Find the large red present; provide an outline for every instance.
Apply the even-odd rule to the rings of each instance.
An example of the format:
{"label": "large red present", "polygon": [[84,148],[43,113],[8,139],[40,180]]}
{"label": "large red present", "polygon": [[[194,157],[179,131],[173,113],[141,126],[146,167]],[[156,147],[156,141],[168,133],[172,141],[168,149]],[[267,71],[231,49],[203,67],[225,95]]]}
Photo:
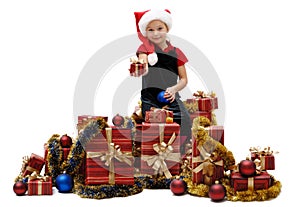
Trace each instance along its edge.
{"label": "large red present", "polygon": [[52,178],[48,176],[40,177],[42,176],[33,176],[34,178],[29,177],[28,186],[28,195],[51,195],[53,194],[52,187]]}
{"label": "large red present", "polygon": [[214,126],[205,127],[205,130],[209,133],[207,134],[215,140],[218,141],[223,145],[224,145],[224,127],[219,125],[212,125]]}
{"label": "large red present", "polygon": [[78,132],[89,122],[94,120],[98,120],[99,118],[103,118],[106,122],[108,121],[108,117],[106,116],[102,116],[86,115],[82,115],[78,116],[78,121],[77,126]]}
{"label": "large red present", "polygon": [[119,184],[134,185],[134,169],[133,162],[132,149],[131,130],[121,128],[113,127],[111,128],[107,128],[103,130],[90,141],[86,146],[86,165],[85,184]]}
{"label": "large red present", "polygon": [[203,116],[207,118],[211,121],[212,121],[212,112],[208,111],[196,111],[192,113],[190,113],[190,118],[192,123],[195,117],[196,118],[200,116]]}
{"label": "large red present", "polygon": [[219,179],[224,177],[224,164],[222,158],[208,152],[207,151],[203,146],[198,145],[198,144],[193,136],[192,141],[192,182],[196,184],[200,184],[200,183],[208,185],[210,185],[214,184],[216,180],[220,180]]}
{"label": "large red present", "polygon": [[271,185],[271,179],[270,175],[266,172],[262,172],[259,174],[255,176],[251,177],[244,177],[238,172],[232,172],[231,175],[231,185],[234,189],[236,191],[256,190],[268,189]]}
{"label": "large red present", "polygon": [[173,118],[173,111],[171,111],[163,109],[152,109],[154,110],[146,111],[145,114],[145,122],[150,123],[166,123],[167,116],[168,117]]}
{"label": "large red present", "polygon": [[23,177],[26,177],[24,176],[29,175],[35,171],[38,173],[40,173],[45,163],[45,162],[44,158],[36,154],[32,153],[29,159],[24,161],[27,162],[25,166],[26,166],[23,172]]}
{"label": "large red present", "polygon": [[267,148],[262,149],[259,147],[252,147],[248,150],[251,152],[251,160],[253,161],[257,159],[259,160],[260,171],[261,170],[274,170],[275,168],[275,160],[274,153],[271,149],[270,151],[270,147],[265,147]]}
{"label": "large red present", "polygon": [[160,175],[164,174],[168,179],[173,175],[178,175],[180,172],[180,125],[176,123],[166,124],[152,123],[148,123],[142,122],[142,132],[141,155],[141,174],[155,175],[159,174]]}

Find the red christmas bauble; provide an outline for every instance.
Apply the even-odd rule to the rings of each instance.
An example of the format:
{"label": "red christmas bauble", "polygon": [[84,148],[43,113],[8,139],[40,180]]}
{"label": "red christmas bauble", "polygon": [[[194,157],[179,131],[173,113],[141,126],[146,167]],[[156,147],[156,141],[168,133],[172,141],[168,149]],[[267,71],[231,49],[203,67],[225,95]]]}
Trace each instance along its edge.
{"label": "red christmas bauble", "polygon": [[226,191],[223,185],[218,183],[217,181],[216,183],[210,186],[209,191],[209,198],[210,196],[211,200],[216,201],[220,201],[224,199],[226,194]]}
{"label": "red christmas bauble", "polygon": [[254,162],[248,159],[244,160],[239,163],[239,171],[241,174],[243,176],[247,177],[254,176],[256,172],[256,166]]}
{"label": "red christmas bauble", "polygon": [[175,179],[171,181],[170,185],[170,189],[174,195],[182,195],[186,192],[187,186],[186,182],[184,180],[180,179]]}
{"label": "red christmas bauble", "polygon": [[124,117],[118,114],[114,116],[112,120],[112,121],[115,126],[120,126],[124,124]]}
{"label": "red christmas bauble", "polygon": [[72,144],[72,138],[66,134],[65,134],[61,136],[60,141],[61,147],[66,148],[70,148]]}
{"label": "red christmas bauble", "polygon": [[17,194],[15,195],[21,196],[25,194],[27,190],[27,184],[22,182],[23,181],[18,181],[14,184],[13,189],[13,191]]}

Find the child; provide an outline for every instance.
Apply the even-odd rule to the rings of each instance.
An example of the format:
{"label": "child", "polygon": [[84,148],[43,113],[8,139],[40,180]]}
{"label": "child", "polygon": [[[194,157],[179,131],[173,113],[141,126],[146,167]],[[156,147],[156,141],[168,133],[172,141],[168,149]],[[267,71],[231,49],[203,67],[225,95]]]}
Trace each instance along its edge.
{"label": "child", "polygon": [[187,85],[188,81],[185,64],[188,61],[186,57],[180,49],[173,46],[167,39],[167,34],[172,26],[172,20],[170,11],[166,10],[150,10],[143,12],[135,12],[136,24],[139,38],[143,44],[138,48],[137,53],[138,58],[148,64],[144,74],[142,74],[142,88],[141,92],[142,112],[143,117],[145,117],[145,111],[149,111],[151,107],[162,108],[167,104],[158,101],[157,96],[161,91],[165,91],[164,98],[169,101],[167,110],[173,111],[174,121],[181,125],[180,134],[186,138],[185,142],[181,147],[181,152],[185,153],[185,144],[188,143],[191,138],[191,123],[189,114],[180,98],[179,92]]}

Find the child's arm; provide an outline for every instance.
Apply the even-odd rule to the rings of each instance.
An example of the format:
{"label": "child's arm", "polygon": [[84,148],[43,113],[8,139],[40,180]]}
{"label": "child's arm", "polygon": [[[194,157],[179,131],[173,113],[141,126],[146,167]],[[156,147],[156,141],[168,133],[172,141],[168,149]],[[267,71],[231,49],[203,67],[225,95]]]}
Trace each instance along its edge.
{"label": "child's arm", "polygon": [[183,89],[187,85],[188,81],[187,74],[186,72],[185,65],[183,65],[178,67],[179,79],[179,80],[176,85],[173,86],[166,89],[165,98],[172,102],[175,100],[175,94]]}

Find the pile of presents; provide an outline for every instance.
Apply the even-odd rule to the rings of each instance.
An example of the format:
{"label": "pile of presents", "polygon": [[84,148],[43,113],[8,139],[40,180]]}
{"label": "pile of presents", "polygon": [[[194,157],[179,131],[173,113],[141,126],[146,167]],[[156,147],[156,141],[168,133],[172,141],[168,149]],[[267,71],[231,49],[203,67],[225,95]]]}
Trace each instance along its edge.
{"label": "pile of presents", "polygon": [[[256,166],[261,171],[250,178],[238,172],[236,163],[232,154],[224,145],[224,127],[216,125],[213,115],[213,111],[218,108],[218,100],[214,93],[208,94],[198,91],[193,98],[188,99],[184,102],[190,113],[193,122],[191,146],[183,153],[179,150],[183,139],[180,135],[180,125],[174,122],[172,112],[165,109],[156,109],[146,112],[145,120],[138,119],[140,107],[135,108],[134,116],[128,117],[119,117],[122,121],[111,126],[107,124],[108,117],[84,115],[78,117],[78,137],[71,140],[71,145],[61,143],[62,136],[53,135],[44,146],[45,152],[44,157],[34,154],[23,160],[22,170],[16,180],[28,183],[28,195],[52,195],[52,188],[56,185],[55,178],[64,171],[73,176],[74,180],[73,192],[77,191],[75,187],[81,186],[81,194],[87,193],[83,190],[90,186],[103,188],[92,188],[101,191],[107,191],[107,187],[121,186],[129,189],[136,184],[140,188],[163,186],[168,189],[171,181],[181,176],[188,184],[188,188],[193,189],[203,185],[208,188],[218,180],[222,182],[234,191],[246,191],[253,187],[254,191],[258,189],[267,189],[273,185],[271,176],[265,170],[274,170],[274,156],[271,152],[263,154],[261,151],[252,149],[253,159],[261,161]],[[150,182],[159,184],[155,186],[145,182]],[[44,168],[44,176],[41,175]],[[121,194],[117,196],[127,196]]]}

